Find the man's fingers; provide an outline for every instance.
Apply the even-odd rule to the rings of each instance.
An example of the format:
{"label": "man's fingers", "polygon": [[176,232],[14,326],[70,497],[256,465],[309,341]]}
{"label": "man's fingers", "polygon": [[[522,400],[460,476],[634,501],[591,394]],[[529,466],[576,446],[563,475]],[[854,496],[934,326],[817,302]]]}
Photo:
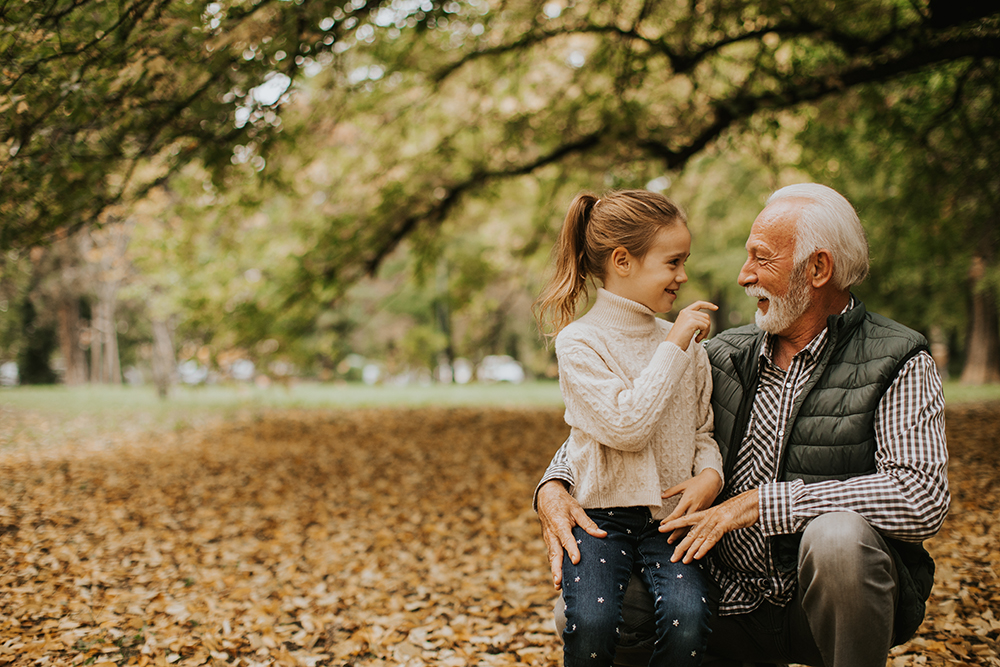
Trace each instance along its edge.
{"label": "man's fingers", "polygon": [[563,556],[561,546],[559,550],[554,552],[550,546],[549,551],[549,559],[550,569],[552,574],[554,587],[557,589],[561,588]]}
{"label": "man's fingers", "polygon": [[692,529],[685,537],[675,549],[674,553],[671,558],[672,562],[683,561],[686,565],[694,560],[702,558],[716,543],[719,538],[713,537],[712,533],[704,533],[696,529]]}
{"label": "man's fingers", "polygon": [[688,529],[686,528],[678,528],[671,532],[667,539],[668,544],[672,544],[679,539],[683,539]]}
{"label": "man's fingers", "polygon": [[675,507],[671,514],[661,521],[661,524],[666,523],[682,516],[686,513],[687,506],[682,503],[678,503]]}
{"label": "man's fingers", "polygon": [[681,559],[685,564],[689,564],[694,560],[702,558],[711,548],[715,543],[710,537],[700,536],[690,542]]}
{"label": "man's fingers", "polygon": [[[592,536],[598,538],[602,538],[607,536],[607,532],[599,528],[595,522],[589,517],[583,509],[578,506],[572,510],[572,517],[576,525]],[[569,539],[573,548],[578,553],[575,540],[570,532]],[[573,560],[574,564],[579,563],[579,555],[577,559]]]}

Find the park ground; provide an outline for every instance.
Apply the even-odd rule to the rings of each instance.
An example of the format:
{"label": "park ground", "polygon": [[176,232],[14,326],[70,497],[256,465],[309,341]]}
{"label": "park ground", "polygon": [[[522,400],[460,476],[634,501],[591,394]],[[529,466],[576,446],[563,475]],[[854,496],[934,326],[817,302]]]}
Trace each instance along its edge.
{"label": "park ground", "polygon": [[[530,499],[536,482],[565,433],[556,387],[535,385],[438,392],[363,388],[280,389],[268,397],[231,389],[184,390],[162,404],[139,390],[18,389],[0,392],[0,665],[443,665],[560,665],[562,653],[550,619],[554,592]],[[952,508],[944,528],[927,544],[939,566],[925,621],[914,640],[893,650],[888,665],[1000,665],[1000,481],[1000,401],[989,395],[947,392]]]}

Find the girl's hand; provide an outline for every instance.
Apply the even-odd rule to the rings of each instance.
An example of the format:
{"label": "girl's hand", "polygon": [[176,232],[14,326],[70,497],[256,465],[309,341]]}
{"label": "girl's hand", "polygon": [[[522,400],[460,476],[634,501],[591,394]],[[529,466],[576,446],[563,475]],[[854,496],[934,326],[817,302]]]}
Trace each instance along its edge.
{"label": "girl's hand", "polygon": [[696,342],[700,342],[708,336],[711,323],[709,314],[702,310],[709,310],[714,311],[718,310],[718,306],[706,301],[697,301],[680,311],[673,325],[666,338],[667,341],[672,342],[682,349],[686,351],[693,336],[698,332]]}
{"label": "girl's hand", "polygon": [[[681,483],[663,492],[660,496],[665,499],[680,494],[681,498],[672,513],[666,518],[661,521],[661,530],[663,525],[673,520],[710,507],[723,487],[723,480],[716,470],[707,468],[696,476]],[[668,538],[668,542],[672,543],[687,532],[687,528],[680,528],[673,531]]]}

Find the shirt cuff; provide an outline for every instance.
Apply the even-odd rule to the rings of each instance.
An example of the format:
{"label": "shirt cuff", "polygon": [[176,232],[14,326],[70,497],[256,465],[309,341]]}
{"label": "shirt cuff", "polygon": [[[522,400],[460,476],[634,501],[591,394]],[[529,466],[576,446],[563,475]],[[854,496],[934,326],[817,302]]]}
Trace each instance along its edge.
{"label": "shirt cuff", "polygon": [[572,494],[574,485],[571,474],[567,473],[562,470],[550,470],[539,482],[534,491],[532,502],[532,509],[537,512],[538,508],[537,504],[539,489],[549,481],[558,480],[564,483],[568,491]]}
{"label": "shirt cuff", "polygon": [[777,535],[790,534],[796,532],[796,528],[792,510],[794,495],[798,487],[804,486],[800,479],[789,482],[777,482],[761,484],[758,491],[758,508],[760,517],[759,521],[763,534],[768,537]]}

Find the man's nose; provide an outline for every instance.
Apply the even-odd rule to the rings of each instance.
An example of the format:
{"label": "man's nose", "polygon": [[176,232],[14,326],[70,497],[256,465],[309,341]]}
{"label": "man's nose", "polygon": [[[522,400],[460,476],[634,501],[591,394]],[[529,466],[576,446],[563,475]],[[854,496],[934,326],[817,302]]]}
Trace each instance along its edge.
{"label": "man's nose", "polygon": [[750,260],[747,260],[741,268],[738,278],[738,284],[743,287],[756,283],[756,275],[754,271]]}

